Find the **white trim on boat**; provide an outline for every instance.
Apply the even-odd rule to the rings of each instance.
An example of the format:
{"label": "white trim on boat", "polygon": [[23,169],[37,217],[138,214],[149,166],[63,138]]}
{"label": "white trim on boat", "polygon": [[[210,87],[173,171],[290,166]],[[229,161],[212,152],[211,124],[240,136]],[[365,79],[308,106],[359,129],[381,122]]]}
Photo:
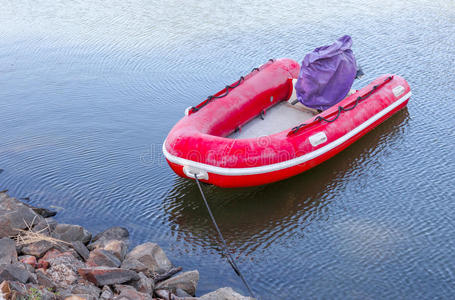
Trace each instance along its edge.
{"label": "white trim on boat", "polygon": [[375,122],[411,97],[411,90],[408,93],[369,119],[346,134],[332,142],[316,150],[301,156],[285,161],[278,163],[256,167],[240,168],[227,168],[210,165],[189,160],[172,155],[165,148],[165,140],[163,144],[163,154],[168,160],[179,165],[203,170],[204,171],[220,175],[232,176],[251,175],[267,173],[284,169],[298,165],[320,156],[329,151],[342,144]]}

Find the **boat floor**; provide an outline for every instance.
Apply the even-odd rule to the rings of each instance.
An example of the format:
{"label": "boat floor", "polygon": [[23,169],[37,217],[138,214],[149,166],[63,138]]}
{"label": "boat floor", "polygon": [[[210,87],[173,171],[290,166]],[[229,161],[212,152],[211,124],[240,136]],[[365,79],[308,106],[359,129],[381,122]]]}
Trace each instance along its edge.
{"label": "boat floor", "polygon": [[228,138],[235,139],[241,139],[252,138],[271,135],[296,126],[314,116],[313,112],[308,110],[302,105],[299,103],[293,105],[284,100],[267,110],[263,121],[259,116],[242,126],[240,131],[235,132],[228,136]]}

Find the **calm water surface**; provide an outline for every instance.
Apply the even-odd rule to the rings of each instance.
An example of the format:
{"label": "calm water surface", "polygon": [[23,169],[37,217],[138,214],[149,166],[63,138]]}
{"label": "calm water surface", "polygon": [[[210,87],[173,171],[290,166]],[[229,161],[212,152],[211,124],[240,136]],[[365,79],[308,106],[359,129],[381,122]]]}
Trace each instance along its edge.
{"label": "calm water surface", "polygon": [[355,87],[360,87],[384,72],[403,75],[410,83],[413,93],[409,106],[336,157],[311,171],[283,182],[255,188],[228,190],[212,187],[206,189],[212,208],[231,250],[256,293],[263,299],[344,299],[455,298],[455,228],[453,218],[455,211],[454,117],[455,112],[455,3],[449,0],[421,1],[331,1],[197,1],[0,1],[0,169],[0,189],[8,188],[14,197],[31,197],[30,203],[59,209],[57,219],[62,222],[82,224],[95,233],[113,225],[125,226],[130,230],[134,244],[153,240],[163,247],[174,264],[200,271],[199,295],[222,286],[231,286],[246,295],[246,290],[221,255],[219,244],[194,182],[178,178],[167,166],[161,154],[161,145],[169,130],[182,116],[184,110],[272,57],[290,57],[300,61],[306,53],[345,34],[353,35],[355,55],[367,74]]}

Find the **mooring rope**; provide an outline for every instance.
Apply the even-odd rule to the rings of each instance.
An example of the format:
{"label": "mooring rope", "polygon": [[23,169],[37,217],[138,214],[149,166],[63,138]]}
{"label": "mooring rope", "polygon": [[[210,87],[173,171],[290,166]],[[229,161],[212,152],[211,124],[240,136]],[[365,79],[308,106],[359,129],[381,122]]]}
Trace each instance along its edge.
{"label": "mooring rope", "polygon": [[213,224],[216,229],[223,246],[223,252],[227,258],[227,259],[229,263],[236,273],[239,276],[246,287],[251,297],[255,298],[254,294],[240,270],[235,262],[234,258],[233,258],[228,249],[228,247],[218,226],[211,210],[206,199],[206,198],[196,174],[193,175],[195,179],[203,200],[207,209]]}

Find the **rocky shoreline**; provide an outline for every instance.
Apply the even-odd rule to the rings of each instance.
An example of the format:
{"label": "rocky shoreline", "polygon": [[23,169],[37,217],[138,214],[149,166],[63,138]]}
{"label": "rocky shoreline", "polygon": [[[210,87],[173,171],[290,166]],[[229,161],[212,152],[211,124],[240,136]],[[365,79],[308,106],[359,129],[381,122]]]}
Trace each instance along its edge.
{"label": "rocky shoreline", "polygon": [[196,270],[181,272],[183,268],[173,266],[163,250],[155,243],[150,242],[139,245],[129,251],[129,231],[122,227],[112,227],[94,236],[84,228],[78,225],[57,223],[52,217],[57,213],[46,209],[35,207],[8,196],[7,191],[0,191],[0,300],[20,299],[41,300],[54,299],[77,300],[107,299],[124,300],[147,300],[151,299],[182,300],[198,299],[203,300],[252,300],[253,298],[242,296],[227,286],[199,297],[195,297],[200,272]]}

